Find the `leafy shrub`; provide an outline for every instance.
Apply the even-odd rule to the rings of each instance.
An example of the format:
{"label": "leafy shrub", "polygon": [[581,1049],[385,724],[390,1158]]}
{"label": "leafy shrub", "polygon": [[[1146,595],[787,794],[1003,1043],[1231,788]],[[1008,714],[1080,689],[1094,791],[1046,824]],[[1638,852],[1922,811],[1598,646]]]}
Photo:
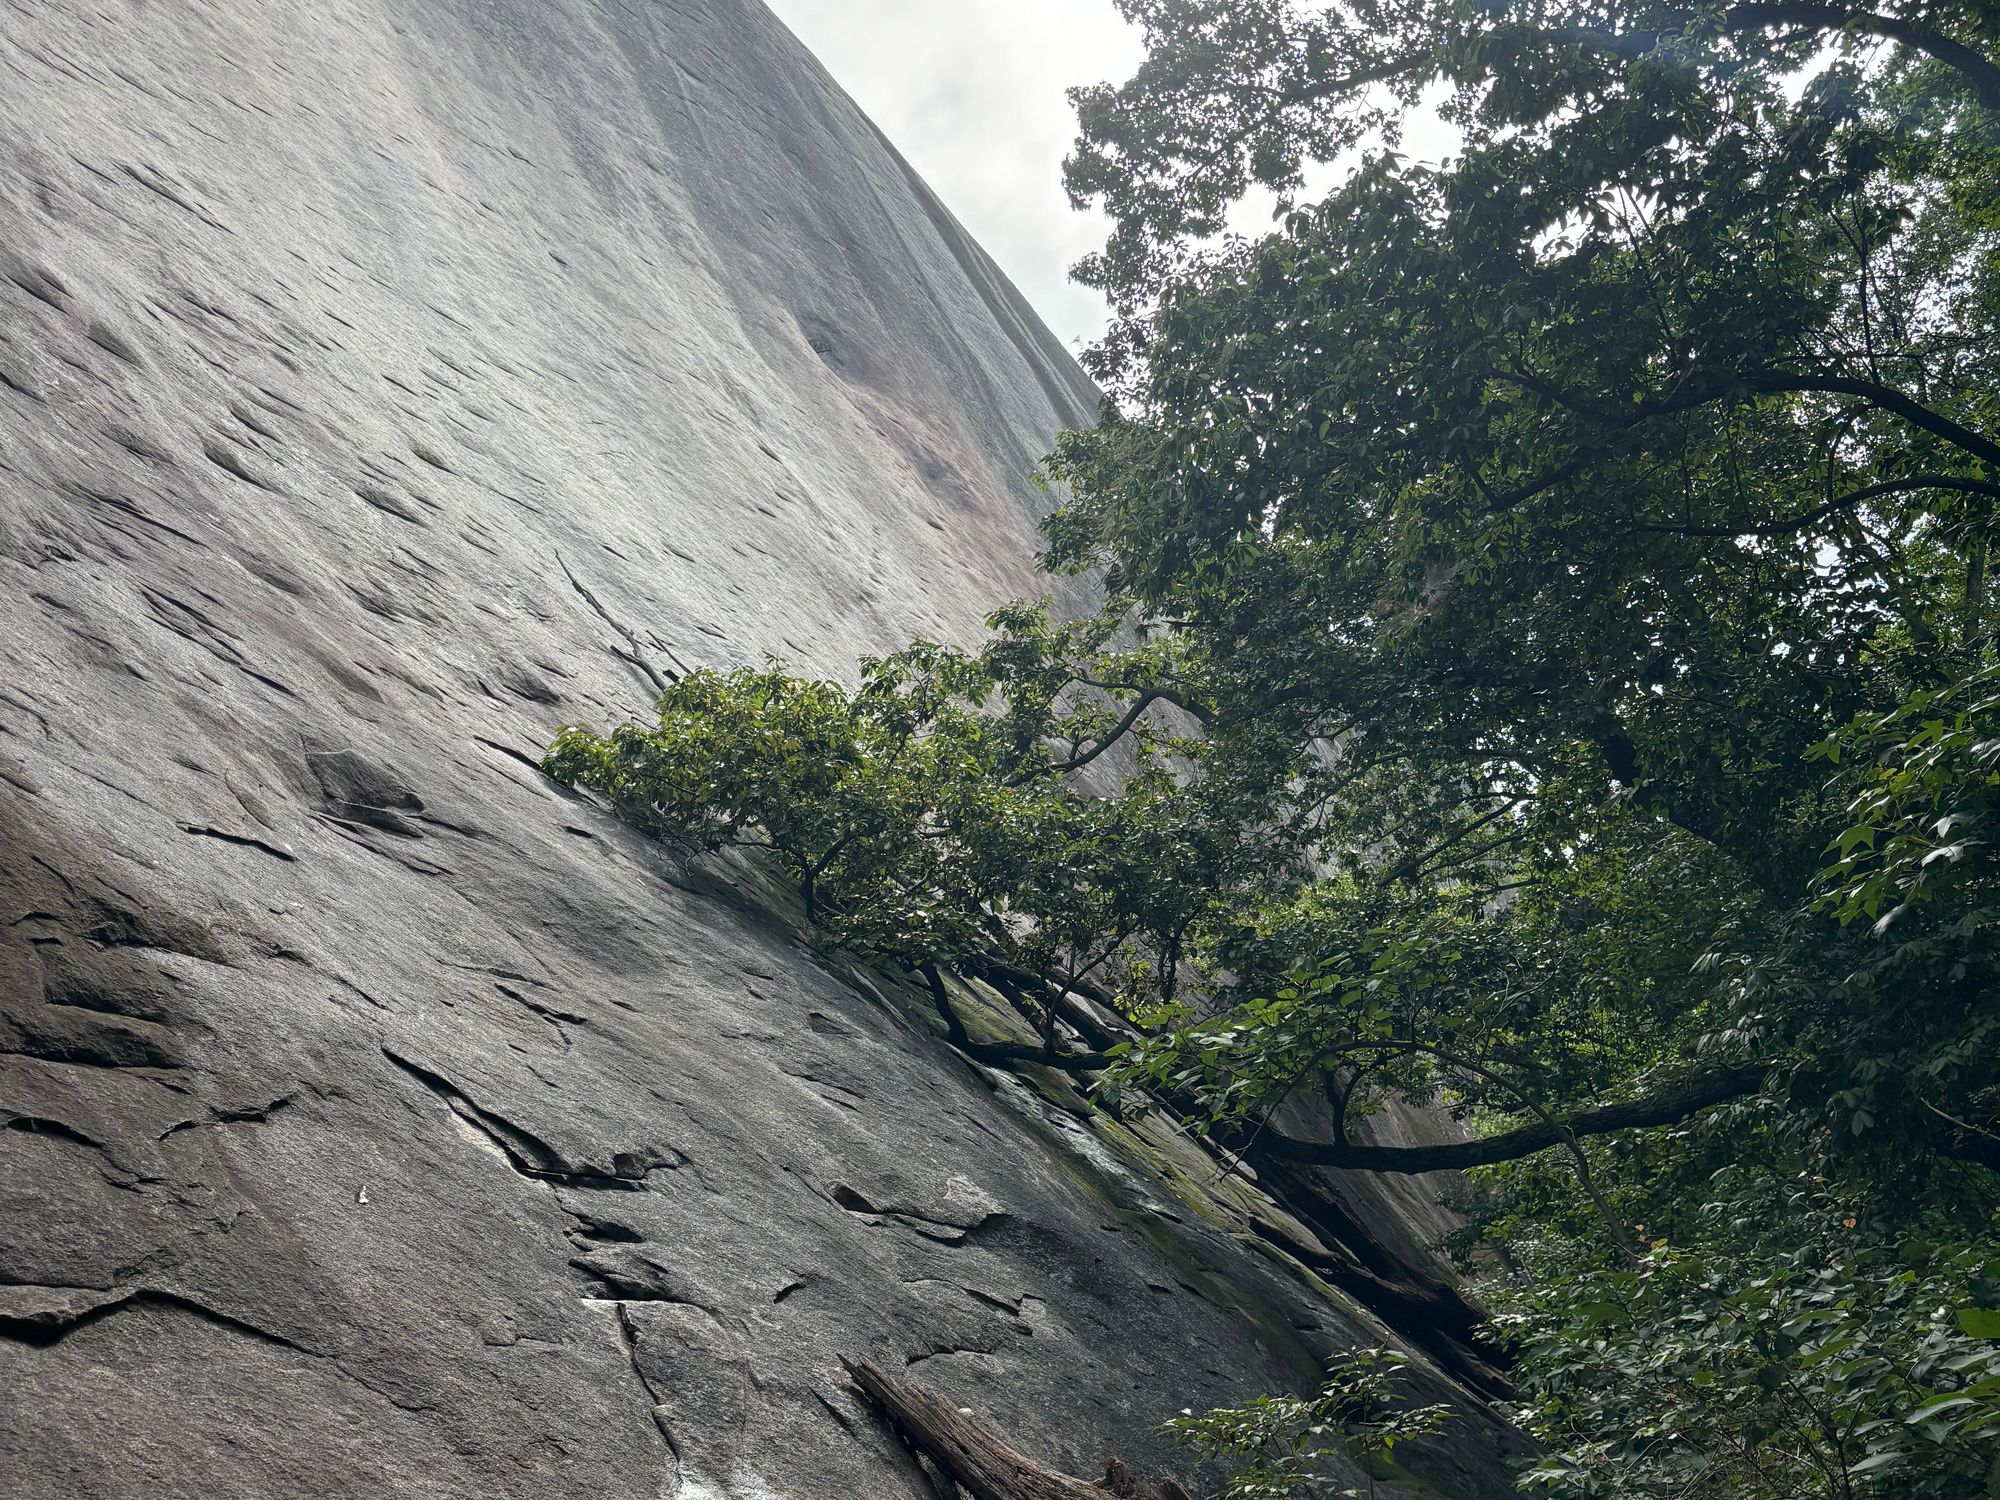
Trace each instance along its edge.
{"label": "leafy shrub", "polygon": [[[1313,1397],[1262,1396],[1238,1407],[1184,1414],[1164,1425],[1162,1432],[1207,1458],[1246,1462],[1221,1489],[1222,1500],[1308,1500],[1312,1497],[1376,1495],[1375,1472],[1391,1464],[1398,1446],[1439,1432],[1454,1415],[1448,1406],[1411,1404],[1403,1391],[1409,1360],[1401,1351],[1376,1347],[1358,1349],[1330,1360],[1321,1389]],[[1360,1468],[1364,1487],[1356,1489],[1338,1475]]]}

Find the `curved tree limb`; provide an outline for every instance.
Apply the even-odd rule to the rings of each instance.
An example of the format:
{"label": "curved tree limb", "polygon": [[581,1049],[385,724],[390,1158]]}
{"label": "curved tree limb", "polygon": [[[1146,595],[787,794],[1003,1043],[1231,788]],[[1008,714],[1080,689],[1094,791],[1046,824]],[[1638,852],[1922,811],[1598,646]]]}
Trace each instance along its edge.
{"label": "curved tree limb", "polygon": [[1139,720],[1154,703],[1165,700],[1165,694],[1157,690],[1150,689],[1139,692],[1118,722],[1093,742],[1065,760],[1036,766],[1010,780],[1010,784],[1017,784],[1034,776],[1072,773],[1086,767],[1114,746],[1136,727]]}
{"label": "curved tree limb", "polygon": [[1971,46],[1935,28],[1908,18],[1806,0],[1768,0],[1731,6],[1724,14],[1724,26],[1735,33],[1798,24],[1823,31],[1842,30],[1880,37],[1929,56],[1960,74],[1986,109],[2000,109],[2000,66]]}
{"label": "curved tree limb", "polygon": [[1794,373],[1778,370],[1747,371],[1742,378],[1750,389],[1761,394],[1817,393],[1850,395],[1896,415],[1916,427],[1996,467],[2000,467],[2000,443],[1968,428],[1925,406],[1896,388],[1866,379],[1829,374]]}
{"label": "curved tree limb", "polygon": [[1918,490],[1939,490],[1978,495],[2000,500],[2000,483],[1949,475],[1922,474],[1880,481],[1831,499],[1804,514],[1781,521],[1728,525],[1698,526],[1634,521],[1632,531],[1694,537],[1780,536],[1796,532],[1858,504],[1883,495]]}
{"label": "curved tree limb", "polygon": [[1567,1140],[1678,1123],[1712,1106],[1755,1093],[1769,1072],[1765,1064],[1746,1064],[1716,1069],[1646,1098],[1588,1109],[1562,1120],[1540,1121],[1492,1136],[1434,1146],[1402,1147],[1323,1143],[1268,1133],[1259,1141],[1259,1150],[1279,1158],[1330,1167],[1398,1174],[1467,1169],[1520,1159],[1565,1144]]}
{"label": "curved tree limb", "polygon": [[[2000,66],[1970,45],[1936,28],[1906,17],[1812,0],[1753,0],[1724,9],[1721,22],[1727,32],[1739,34],[1792,26],[1819,32],[1845,32],[1882,38],[1921,53],[1957,72],[1985,108],[2000,109]],[[1580,42],[1621,57],[1634,58],[1650,54],[1662,44],[1664,33],[1648,30],[1616,32],[1595,28],[1580,28],[1568,33]]]}
{"label": "curved tree limb", "polygon": [[1952,1128],[1939,1149],[1946,1155],[2000,1172],[2000,1136],[1991,1129],[1963,1119],[1938,1108],[1927,1099],[1919,1099],[1925,1109]]}
{"label": "curved tree limb", "polygon": [[[1890,385],[1860,377],[1765,368],[1744,370],[1698,369],[1682,374],[1670,393],[1622,411],[1608,410],[1529,371],[1514,368],[1490,371],[1486,379],[1515,385],[1609,431],[1628,431],[1656,418],[1674,416],[1744,395],[1839,394],[1855,397],[1867,406],[1896,415],[1913,426],[1992,466],[2000,469],[2000,443],[1957,422]],[[1546,475],[1490,504],[1488,510],[1502,510],[1544,491],[1583,468],[1589,457],[1580,453]]]}

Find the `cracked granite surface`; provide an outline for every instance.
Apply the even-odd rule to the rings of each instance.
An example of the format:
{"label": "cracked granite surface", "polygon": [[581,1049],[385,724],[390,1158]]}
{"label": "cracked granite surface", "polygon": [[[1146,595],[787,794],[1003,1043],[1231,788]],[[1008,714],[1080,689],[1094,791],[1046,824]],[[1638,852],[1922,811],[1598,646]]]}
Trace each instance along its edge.
{"label": "cracked granite surface", "polygon": [[[1089,419],[1091,387],[994,268],[788,35],[753,0],[12,0],[0,9],[0,1230],[0,1471],[14,1500],[447,1496],[926,1497],[932,1489],[839,1373],[841,1354],[911,1368],[1056,1465],[1096,1473],[1105,1452],[1163,1465],[1149,1429],[1172,1412],[1304,1377],[1324,1350],[1381,1333],[1258,1234],[1233,1196],[1197,1215],[1058,1096],[973,1067],[944,1046],[924,996],[813,954],[784,902],[749,868],[686,869],[532,769],[554,724],[635,714],[670,672],[774,654],[829,673],[913,635],[965,638],[987,606],[1035,587],[1033,463],[1059,426]],[[1433,1495],[1502,1495],[1505,1431],[1478,1409],[1412,1466]]]}

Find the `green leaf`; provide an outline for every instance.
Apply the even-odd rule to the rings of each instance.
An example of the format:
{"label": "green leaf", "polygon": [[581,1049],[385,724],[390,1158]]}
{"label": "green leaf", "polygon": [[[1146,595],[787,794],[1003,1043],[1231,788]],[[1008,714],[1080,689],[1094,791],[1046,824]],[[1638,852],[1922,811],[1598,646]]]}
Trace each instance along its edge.
{"label": "green leaf", "polygon": [[1983,1339],[2000,1339],[2000,1310],[1972,1307],[1962,1307],[1956,1310],[1955,1320],[1960,1330],[1971,1337]]}

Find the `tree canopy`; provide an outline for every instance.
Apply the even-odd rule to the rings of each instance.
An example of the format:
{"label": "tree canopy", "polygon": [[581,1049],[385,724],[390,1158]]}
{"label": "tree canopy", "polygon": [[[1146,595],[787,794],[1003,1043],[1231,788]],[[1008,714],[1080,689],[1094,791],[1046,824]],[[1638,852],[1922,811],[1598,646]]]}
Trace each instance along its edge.
{"label": "tree canopy", "polygon": [[[2000,1064],[1996,1064],[2000,684],[1989,560],[2000,481],[2000,13],[1983,3],[1683,4],[1617,0],[1120,0],[1149,48],[1129,83],[1081,91],[1071,192],[1111,213],[1111,242],[1080,269],[1118,313],[1092,363],[1109,392],[1101,422],[1060,441],[1046,565],[1103,580],[1103,612],[1072,622],[1016,605],[977,652],[921,644],[863,667],[858,690],[769,671],[693,674],[662,695],[658,724],[562,732],[548,765],[676,838],[767,843],[794,873],[827,940],[925,973],[954,1040],[973,1049],[942,981],[953,970],[996,982],[1038,1025],[1040,1057],[1096,1078],[1109,1106],[1149,1099],[1256,1162],[1400,1172],[1477,1168],[1484,1195],[1464,1238],[1500,1246],[1519,1275],[1485,1275],[1524,1423],[1549,1449],[1522,1482],[1570,1496],[1984,1495],[2000,1432]],[[1365,1117],[1391,1099],[1440,1108],[1467,1122],[1461,1144],[1417,1149],[1371,1143]],[[1434,111],[1457,142],[1443,162],[1414,161],[1398,144],[1414,111]],[[1269,233],[1228,232],[1255,195],[1279,205]]]}

